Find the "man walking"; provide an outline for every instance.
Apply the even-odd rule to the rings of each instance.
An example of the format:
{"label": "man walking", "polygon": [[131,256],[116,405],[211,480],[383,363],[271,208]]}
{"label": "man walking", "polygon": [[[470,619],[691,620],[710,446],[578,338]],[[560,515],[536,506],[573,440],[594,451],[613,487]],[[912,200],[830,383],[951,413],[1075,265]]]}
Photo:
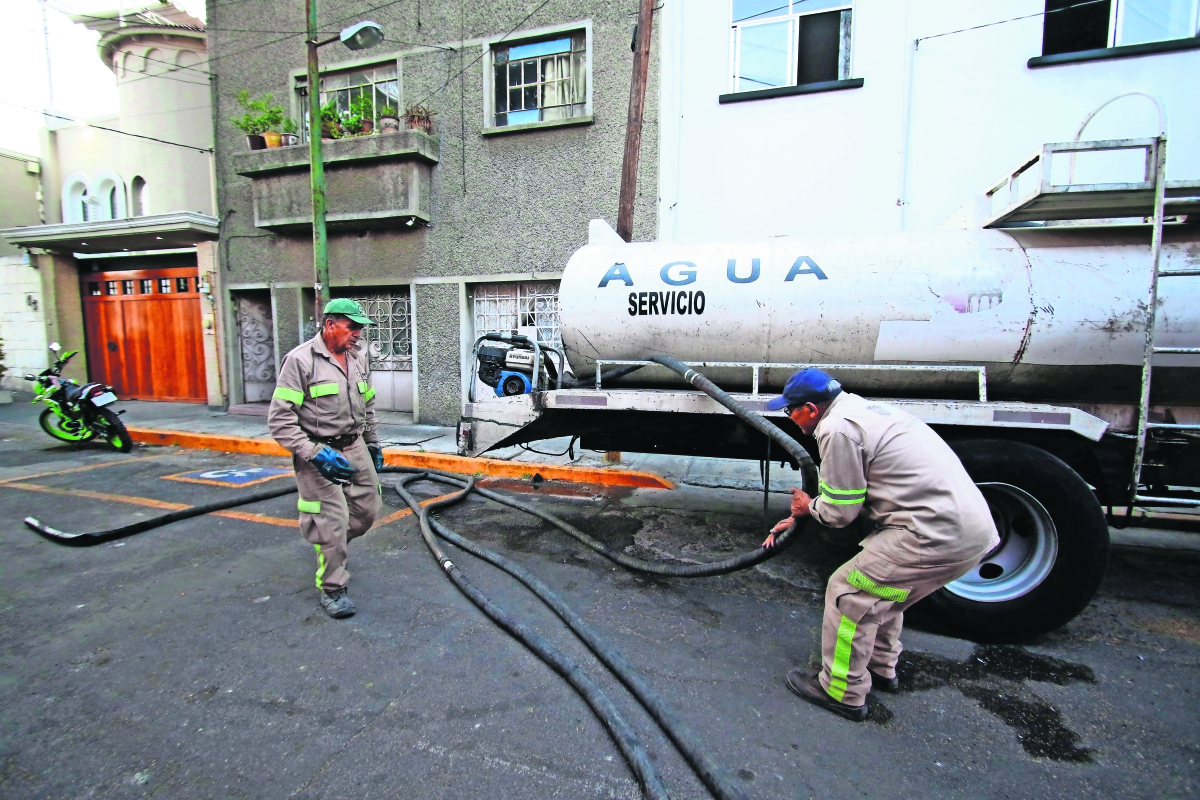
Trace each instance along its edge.
{"label": "man walking", "polygon": [[822,638],[822,670],[815,677],[793,669],[786,677],[788,687],[805,700],[856,722],[867,718],[866,696],[873,687],[892,692],[898,688],[895,667],[902,649],[900,638],[904,609],[968,572],[1000,542],[987,502],[948,445],[921,421],[898,408],[842,391],[841,384],[819,369],[809,368],[791,377],[781,397],[768,401],[769,410],[784,409],[806,435],[816,435],[821,459],[819,494],[813,499],[800,489],[793,489],[792,516],[776,524],[763,547],[774,546],[774,538],[808,514],[825,526],[842,529],[862,513],[873,525],[873,530],[861,543],[864,550],[832,574],[827,587]]}
{"label": "man walking", "polygon": [[267,419],[272,436],[292,454],[299,494],[298,506],[301,535],[315,547],[317,560],[316,583],[323,609],[334,619],[352,616],[357,609],[348,596],[347,543],[369,530],[379,511],[381,490],[376,470],[383,467],[382,450],[378,442],[369,361],[359,345],[364,326],[374,324],[356,301],[336,298],[325,305],[323,325],[317,336],[289,352],[282,364]]}

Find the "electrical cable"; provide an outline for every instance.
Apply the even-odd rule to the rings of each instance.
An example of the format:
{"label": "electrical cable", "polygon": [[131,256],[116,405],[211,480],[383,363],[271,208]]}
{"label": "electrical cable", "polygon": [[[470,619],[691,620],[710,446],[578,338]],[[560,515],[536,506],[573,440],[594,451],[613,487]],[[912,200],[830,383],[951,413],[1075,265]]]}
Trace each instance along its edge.
{"label": "electrical cable", "polygon": [[79,123],[94,129],[131,137],[148,140],[158,143],[179,147],[205,153],[213,153],[213,148],[203,148],[137,134],[97,125],[71,117],[53,113],[45,110],[40,111],[6,101],[0,100],[0,104],[55,118]]}
{"label": "electrical cable", "polygon": [[430,511],[459,501],[474,489],[474,477],[467,478],[461,491],[449,497],[423,505],[405,489],[407,483],[418,479],[421,475],[413,474],[398,481],[395,489],[418,517],[421,532],[427,546],[437,562],[457,588],[486,615],[524,645],[570,683],[588,704],[605,727],[641,784],[646,796],[652,800],[671,800],[644,746],[623,716],[599,686],[580,668],[578,664],[549,641],[494,603],[468,580],[436,542],[429,518]]}
{"label": "electrical cable", "polygon": [[[705,784],[719,800],[744,800],[745,796],[727,770],[713,759],[702,745],[699,738],[675,713],[662,698],[637,672],[621,653],[606,642],[550,588],[522,566],[454,532],[436,520],[429,519],[429,525],[437,535],[458,547],[510,574],[533,592],[570,628],[601,662],[607,666],[661,727]],[[384,472],[407,472],[410,476],[401,480],[403,484],[419,480],[435,481],[466,488],[444,502],[438,502],[436,507],[444,507],[460,501],[474,488],[473,479],[439,474],[413,468],[385,467]],[[415,510],[416,505],[397,486],[397,493]]]}

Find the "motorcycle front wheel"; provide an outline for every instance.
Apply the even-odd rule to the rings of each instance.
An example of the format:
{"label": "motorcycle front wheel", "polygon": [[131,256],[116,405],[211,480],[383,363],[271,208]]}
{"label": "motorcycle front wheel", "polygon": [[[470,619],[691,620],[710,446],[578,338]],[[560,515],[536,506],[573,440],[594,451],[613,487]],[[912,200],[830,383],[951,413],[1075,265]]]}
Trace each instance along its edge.
{"label": "motorcycle front wheel", "polygon": [[130,452],[133,442],[119,415],[107,408],[103,408],[98,411],[94,425],[105,438],[110,447],[122,453]]}
{"label": "motorcycle front wheel", "polygon": [[94,438],[97,432],[88,427],[80,420],[73,420],[62,418],[53,408],[46,408],[39,417],[39,424],[46,433],[52,437],[61,441],[72,443],[86,442]]}

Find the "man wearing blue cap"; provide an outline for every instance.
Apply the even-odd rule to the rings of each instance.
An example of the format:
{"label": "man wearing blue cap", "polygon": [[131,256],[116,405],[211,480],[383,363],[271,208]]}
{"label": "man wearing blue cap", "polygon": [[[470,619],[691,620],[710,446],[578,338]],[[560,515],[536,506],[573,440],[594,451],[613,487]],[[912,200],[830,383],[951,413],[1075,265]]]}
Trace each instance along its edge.
{"label": "man wearing blue cap", "polygon": [[316,336],[289,352],[282,362],[268,413],[269,428],[275,440],[292,453],[298,491],[299,526],[302,536],[314,546],[317,559],[316,583],[323,609],[333,618],[352,616],[357,609],[348,596],[347,543],[369,530],[378,513],[381,501],[377,470],[384,465],[377,434],[369,360],[360,343],[364,326],[374,324],[357,301],[340,297],[325,304],[323,326]]}
{"label": "man wearing blue cap", "polygon": [[792,516],[776,524],[763,547],[773,546],[775,537],[809,514],[824,526],[842,529],[861,514],[872,524],[872,532],[861,542],[863,550],[831,575],[826,592],[822,642],[822,669],[815,677],[797,669],[787,673],[787,687],[807,701],[857,722],[867,718],[866,696],[872,687],[893,692],[898,688],[895,667],[902,649],[900,639],[904,609],[968,572],[1000,541],[987,503],[949,446],[923,422],[898,408],[842,391],[840,383],[819,369],[808,368],[791,377],[781,396],[768,402],[767,409],[783,409],[803,432],[817,439],[821,461],[818,497],[811,498],[800,489],[793,489]]}

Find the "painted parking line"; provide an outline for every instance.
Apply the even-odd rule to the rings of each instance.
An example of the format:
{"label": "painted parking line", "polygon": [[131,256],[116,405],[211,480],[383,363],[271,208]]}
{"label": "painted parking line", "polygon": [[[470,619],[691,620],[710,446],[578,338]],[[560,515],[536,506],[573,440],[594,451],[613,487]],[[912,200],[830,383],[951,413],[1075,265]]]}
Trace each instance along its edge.
{"label": "painted parking line", "polygon": [[[175,503],[147,498],[86,490],[51,487],[28,483],[0,482],[0,488],[9,488],[96,500],[129,504],[169,511],[183,510],[193,507],[186,504]],[[231,509],[212,512],[207,515],[292,528],[298,527],[298,518],[286,518]],[[375,530],[412,514],[412,509],[405,508],[396,511],[376,521],[370,530]],[[423,506],[453,496],[455,492],[421,501],[419,505]]]}
{"label": "painted parking line", "polygon": [[0,480],[0,485],[15,482],[27,481],[40,478],[81,472],[106,467],[146,462],[167,458],[167,454],[120,459],[116,458],[98,463],[58,470],[47,471],[24,476],[18,476],[6,479]]}

